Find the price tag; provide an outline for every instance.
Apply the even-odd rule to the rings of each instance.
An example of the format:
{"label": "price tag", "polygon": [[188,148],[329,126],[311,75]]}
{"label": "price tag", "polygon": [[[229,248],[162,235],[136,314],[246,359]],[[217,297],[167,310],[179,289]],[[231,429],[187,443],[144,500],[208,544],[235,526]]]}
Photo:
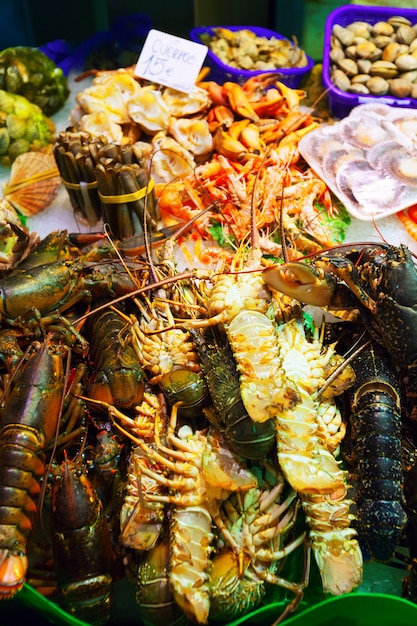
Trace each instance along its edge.
{"label": "price tag", "polygon": [[187,93],[193,88],[207,53],[207,46],[156,30],[152,28],[148,34],[138,60],[135,70],[137,76],[162,85]]}

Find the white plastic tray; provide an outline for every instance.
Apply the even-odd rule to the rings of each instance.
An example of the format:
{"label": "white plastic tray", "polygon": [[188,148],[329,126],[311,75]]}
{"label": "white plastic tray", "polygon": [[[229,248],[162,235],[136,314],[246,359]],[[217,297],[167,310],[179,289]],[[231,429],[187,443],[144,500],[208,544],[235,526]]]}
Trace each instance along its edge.
{"label": "white plastic tray", "polygon": [[308,163],[324,181],[345,206],[352,216],[361,221],[371,221],[386,217],[417,203],[417,110],[413,110],[372,103],[360,105],[353,110],[348,117],[331,125],[321,127],[311,132],[302,139],[299,145],[300,152]]}

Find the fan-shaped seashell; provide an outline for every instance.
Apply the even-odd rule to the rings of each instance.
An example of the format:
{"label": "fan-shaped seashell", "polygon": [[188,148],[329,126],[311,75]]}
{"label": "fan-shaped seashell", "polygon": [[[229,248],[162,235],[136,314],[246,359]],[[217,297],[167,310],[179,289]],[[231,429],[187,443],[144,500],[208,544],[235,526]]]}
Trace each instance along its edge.
{"label": "fan-shaped seashell", "polygon": [[417,112],[415,116],[396,117],[392,121],[393,125],[402,133],[404,134],[410,139],[415,142],[417,141]]}
{"label": "fan-shaped seashell", "polygon": [[372,146],[367,152],[367,159],[371,167],[381,172],[384,172],[384,168],[383,166],[384,160],[391,152],[396,150],[401,149],[401,145],[394,140],[388,139]]}
{"label": "fan-shaped seashell", "polygon": [[335,179],[337,188],[343,195],[347,197],[350,202],[356,205],[357,201],[352,190],[352,181],[359,176],[373,171],[372,169],[365,159],[358,159],[356,160],[350,160],[346,162],[337,170]]}
{"label": "fan-shaped seashell", "polygon": [[392,114],[392,107],[383,103],[373,102],[363,104],[359,105],[352,110],[349,115],[347,119],[358,118],[362,118],[363,116],[383,118],[388,117]]}
{"label": "fan-shaped seashell", "polygon": [[212,102],[207,90],[197,86],[194,86],[189,93],[183,93],[171,88],[164,89],[163,98],[170,110],[172,116],[179,118],[196,114],[207,109],[211,106]]}
{"label": "fan-shaped seashell", "polygon": [[330,173],[335,176],[339,168],[345,163],[364,158],[364,154],[362,150],[352,147],[354,148],[341,148],[331,151],[325,155],[322,162],[322,166],[324,171],[326,175]]}
{"label": "fan-shaped seashell", "polygon": [[16,158],[11,167],[9,180],[3,187],[4,197],[22,214],[26,216],[32,216],[41,212],[50,205],[57,195],[62,180],[53,155],[40,152],[31,151],[20,155]]}
{"label": "fan-shaped seashell", "polygon": [[386,175],[393,178],[407,186],[417,187],[417,152],[409,152],[401,147],[384,155],[384,157],[381,161],[381,168]]}
{"label": "fan-shaped seashell", "polygon": [[209,125],[206,120],[191,118],[182,118],[178,119],[171,118],[168,133],[185,148],[195,155],[203,155],[213,151],[213,137],[209,129]]}
{"label": "fan-shaped seashell", "polygon": [[312,131],[313,132],[307,134],[303,140],[305,139],[304,143],[308,145],[309,152],[322,160],[329,152],[344,148],[344,142],[333,132],[326,132],[327,129],[320,128]]}
{"label": "fan-shaped seashell", "polygon": [[367,149],[376,144],[382,141],[390,138],[390,132],[381,125],[378,120],[368,116],[361,118],[346,118],[341,122],[340,127],[341,136],[350,143],[355,146],[363,149]]}
{"label": "fan-shaped seashell", "polygon": [[171,115],[173,115],[169,107],[163,98],[161,92],[157,90],[152,86],[142,87],[128,102],[128,111],[131,119],[137,123],[144,131],[150,134],[155,134],[161,131],[165,131],[168,127]]}
{"label": "fan-shaped seashell", "polygon": [[336,177],[338,188],[352,203],[358,207],[366,214],[377,214],[399,206],[403,188],[400,182],[391,178],[382,175],[371,167],[365,160],[357,160],[343,165],[339,170]]}

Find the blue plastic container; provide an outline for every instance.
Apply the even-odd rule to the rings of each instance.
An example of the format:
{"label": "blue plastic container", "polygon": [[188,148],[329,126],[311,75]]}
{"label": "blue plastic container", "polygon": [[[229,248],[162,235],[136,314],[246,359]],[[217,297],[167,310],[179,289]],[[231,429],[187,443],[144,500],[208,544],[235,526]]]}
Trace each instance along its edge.
{"label": "blue plastic container", "polygon": [[[233,81],[242,84],[252,77],[266,72],[262,70],[251,71],[232,67],[225,64],[209,49],[207,54],[206,63],[211,69],[209,79],[222,84],[227,81]],[[275,70],[281,74],[280,80],[286,85],[292,88],[297,88],[303,77],[311,70],[314,65],[314,60],[307,55],[308,64],[304,67],[300,68],[280,68]],[[266,28],[255,26],[221,26],[234,32],[245,29],[250,30],[260,37],[286,39],[285,37],[272,30]],[[190,32],[190,38],[195,42],[202,43],[201,36],[208,35],[215,36],[214,29],[220,26],[202,26],[193,28]]]}
{"label": "blue plastic container", "polygon": [[372,24],[386,20],[393,16],[402,16],[408,18],[413,24],[417,23],[417,9],[406,9],[393,6],[389,7],[358,5],[349,4],[340,7],[331,12],[327,18],[325,25],[323,56],[323,84],[328,93],[329,104],[332,114],[338,118],[346,117],[356,105],[377,101],[392,106],[408,108],[417,108],[417,100],[410,98],[398,98],[387,95],[380,96],[351,94],[343,91],[336,87],[330,80],[331,66],[330,57],[332,30],[335,24],[345,27],[355,21],[362,21]]}

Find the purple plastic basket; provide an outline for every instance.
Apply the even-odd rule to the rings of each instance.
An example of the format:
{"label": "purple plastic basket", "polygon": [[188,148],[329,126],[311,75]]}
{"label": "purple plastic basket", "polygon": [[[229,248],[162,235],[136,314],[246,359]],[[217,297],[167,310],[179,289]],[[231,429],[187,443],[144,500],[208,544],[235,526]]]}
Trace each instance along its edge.
{"label": "purple plastic basket", "polygon": [[[225,64],[209,49],[207,55],[206,62],[210,69],[209,79],[222,84],[227,81],[233,81],[242,84],[252,77],[266,72],[276,70],[261,70],[252,71],[232,67]],[[308,64],[304,67],[300,68],[280,68],[275,71],[279,72],[282,75],[280,80],[286,85],[292,88],[297,88],[303,77],[311,70],[314,65],[314,60],[307,55]],[[287,39],[275,31],[266,28],[254,26],[237,26],[221,26],[232,31],[236,31],[245,29],[250,30],[258,36],[268,38]],[[190,38],[195,42],[202,43],[201,36],[207,34],[213,36],[215,35],[214,29],[220,26],[203,26],[193,28],[190,32]]]}
{"label": "purple plastic basket", "polygon": [[374,24],[380,21],[384,21],[393,16],[402,16],[408,18],[413,24],[417,23],[417,9],[406,9],[393,6],[389,7],[376,7],[360,5],[344,5],[334,10],[328,15],[325,26],[323,58],[323,85],[328,91],[329,105],[333,115],[338,118],[346,117],[355,106],[362,104],[376,101],[393,106],[408,108],[417,108],[417,100],[410,98],[398,98],[387,95],[379,96],[350,94],[339,89],[330,80],[331,65],[330,60],[331,39],[333,26],[337,24],[344,27],[355,21],[362,21]]}

